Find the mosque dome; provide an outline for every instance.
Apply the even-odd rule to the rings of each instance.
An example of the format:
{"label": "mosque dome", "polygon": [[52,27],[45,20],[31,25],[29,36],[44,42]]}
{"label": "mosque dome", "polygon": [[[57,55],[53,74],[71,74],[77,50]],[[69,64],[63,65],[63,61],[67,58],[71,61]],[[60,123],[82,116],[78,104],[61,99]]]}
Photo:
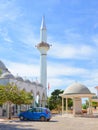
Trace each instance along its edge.
{"label": "mosque dome", "polygon": [[65,90],[63,94],[69,95],[74,94],[91,94],[90,90],[84,85],[76,82],[77,83],[74,83],[67,88]]}
{"label": "mosque dome", "polygon": [[7,69],[3,62],[0,60],[0,69],[4,69],[2,70]]}
{"label": "mosque dome", "polygon": [[10,72],[6,72],[2,74],[1,77],[2,78],[14,78],[14,77]]}
{"label": "mosque dome", "polygon": [[38,85],[39,87],[43,87],[43,86],[40,82]]}
{"label": "mosque dome", "polygon": [[19,76],[18,76],[14,79],[21,81],[23,81],[23,78]]}
{"label": "mosque dome", "polygon": [[28,80],[24,80],[26,81],[24,82],[31,83],[31,81],[27,79]]}
{"label": "mosque dome", "polygon": [[34,84],[32,85],[36,85],[38,84],[34,81],[30,83]]}

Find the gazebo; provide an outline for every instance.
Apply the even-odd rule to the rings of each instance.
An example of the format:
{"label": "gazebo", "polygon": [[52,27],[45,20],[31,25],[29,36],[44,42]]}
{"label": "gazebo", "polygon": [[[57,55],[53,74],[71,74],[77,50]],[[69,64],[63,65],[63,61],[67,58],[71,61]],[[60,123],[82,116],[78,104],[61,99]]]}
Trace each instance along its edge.
{"label": "gazebo", "polygon": [[64,100],[66,97],[66,113],[68,113],[68,98],[71,98],[73,101],[73,114],[74,116],[80,114],[82,114],[82,98],[88,98],[89,100],[89,109],[88,114],[92,114],[92,106],[91,102],[92,98],[95,94],[90,92],[90,90],[84,85],[77,82],[74,83],[68,87],[67,87],[63,93],[64,94],[60,94],[60,95],[62,98],[62,115],[64,112]]}

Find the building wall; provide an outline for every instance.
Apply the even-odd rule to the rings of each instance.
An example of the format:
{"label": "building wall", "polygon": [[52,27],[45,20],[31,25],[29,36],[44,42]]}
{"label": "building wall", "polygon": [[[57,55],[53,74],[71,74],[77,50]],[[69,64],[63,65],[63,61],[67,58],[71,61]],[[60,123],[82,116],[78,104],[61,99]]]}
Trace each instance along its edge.
{"label": "building wall", "polygon": [[[42,85],[35,82],[30,83],[30,82],[21,81],[14,79],[16,78],[13,79],[9,78],[11,79],[7,78],[0,78],[0,84],[5,85],[9,83],[13,83],[14,84],[21,89],[24,89],[28,92],[32,92],[32,93],[34,100],[32,103],[32,106],[36,106],[36,101],[38,94],[39,96],[39,100],[38,105],[41,106],[45,107],[45,106],[47,103],[46,99],[47,101],[47,94],[46,87],[45,89]],[[29,106],[28,107],[26,106],[24,107],[28,108]],[[4,109],[6,108],[5,106]]]}

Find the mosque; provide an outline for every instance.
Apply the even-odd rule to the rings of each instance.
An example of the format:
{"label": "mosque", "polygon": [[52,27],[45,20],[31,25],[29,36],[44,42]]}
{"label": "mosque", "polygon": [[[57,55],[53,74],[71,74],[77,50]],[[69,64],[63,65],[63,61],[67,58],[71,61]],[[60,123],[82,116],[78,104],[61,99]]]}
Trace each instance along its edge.
{"label": "mosque", "polygon": [[[11,73],[8,69],[1,60],[0,63],[0,83],[1,85],[5,85],[9,83],[13,83],[18,87],[21,89],[24,89],[29,92],[33,92],[32,93],[34,99],[32,105],[35,106],[41,106],[45,107],[47,104],[47,52],[50,48],[50,46],[47,42],[47,31],[45,21],[45,19],[43,15],[40,31],[40,43],[37,44],[36,47],[39,51],[40,53],[40,83],[36,82],[31,82],[31,81],[27,79],[25,81],[22,77],[18,76],[15,76],[12,74]],[[6,110],[7,112],[7,108],[8,109],[6,104],[4,104],[2,109]],[[15,109],[17,109],[17,105],[15,106],[14,104],[13,108],[14,106],[14,111],[18,111]],[[29,105],[28,107],[30,107]]]}

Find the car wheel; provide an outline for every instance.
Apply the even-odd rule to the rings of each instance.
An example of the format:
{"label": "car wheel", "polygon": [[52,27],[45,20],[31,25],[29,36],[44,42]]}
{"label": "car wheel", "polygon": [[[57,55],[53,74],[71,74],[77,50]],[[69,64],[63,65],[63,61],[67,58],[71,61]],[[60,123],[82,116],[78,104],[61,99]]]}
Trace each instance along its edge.
{"label": "car wheel", "polygon": [[24,118],[25,117],[21,116],[19,117],[22,122],[24,119]]}
{"label": "car wheel", "polygon": [[46,120],[44,116],[43,115],[40,119],[40,121],[45,121]]}

